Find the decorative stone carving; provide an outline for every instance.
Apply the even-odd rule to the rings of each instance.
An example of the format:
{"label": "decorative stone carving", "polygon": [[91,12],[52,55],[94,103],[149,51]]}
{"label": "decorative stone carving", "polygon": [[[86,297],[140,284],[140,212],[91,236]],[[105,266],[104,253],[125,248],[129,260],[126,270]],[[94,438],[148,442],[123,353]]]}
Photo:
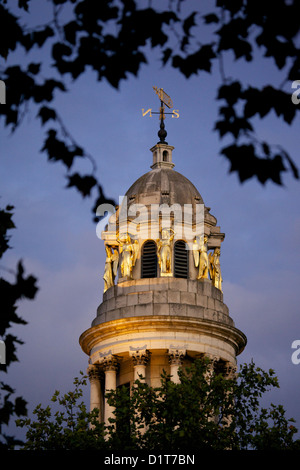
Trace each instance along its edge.
{"label": "decorative stone carving", "polygon": [[104,292],[105,292],[111,287],[114,285],[114,281],[117,274],[118,265],[119,261],[119,255],[118,250],[114,247],[107,245],[105,246],[106,252],[106,257],[104,273],[103,277],[104,281]]}
{"label": "decorative stone carving", "polygon": [[175,233],[173,229],[169,228],[163,228],[161,231],[161,239],[157,239],[158,255],[158,261],[160,268],[162,276],[167,276],[172,274],[172,247],[171,245],[174,238]]}
{"label": "decorative stone carving", "polygon": [[186,353],[186,351],[182,349],[170,349],[168,350],[169,360],[170,364],[180,366],[182,363],[182,361]]}
{"label": "decorative stone carving", "polygon": [[215,287],[222,291],[222,279],[220,263],[220,250],[219,248],[215,248],[214,253],[210,253],[209,256],[209,266],[210,276]]}
{"label": "decorative stone carving", "polygon": [[200,237],[196,236],[193,243],[193,252],[195,267],[199,267],[198,275],[197,279],[208,279],[208,270],[209,262],[208,264],[207,245],[207,241],[208,239],[206,235],[204,235]]}
{"label": "decorative stone carving", "polygon": [[119,364],[120,358],[114,355],[110,354],[111,355],[105,356],[103,357],[101,361],[101,365],[104,371],[113,370],[113,371],[117,371],[119,367]]}
{"label": "decorative stone carving", "polygon": [[146,367],[149,361],[150,357],[150,353],[151,352],[146,349],[138,348],[135,350],[132,349],[130,352],[130,355],[133,361],[134,375],[134,383],[136,380],[143,381],[144,381],[146,376]]}
{"label": "decorative stone carving", "polygon": [[180,383],[180,379],[178,374],[179,368],[186,353],[186,350],[182,349],[171,349],[171,347],[168,351],[170,367],[170,372],[171,380],[176,383]]}
{"label": "decorative stone carving", "polygon": [[142,365],[146,366],[149,361],[150,357],[150,352],[146,349],[136,349],[138,350],[134,350],[130,351],[130,355],[132,358],[134,366],[138,365]]}
{"label": "decorative stone carving", "polygon": [[93,380],[97,380],[99,381],[102,377],[103,374],[99,366],[100,365],[95,364],[93,365],[89,365],[87,369],[87,374],[91,383]]}
{"label": "decorative stone carving", "polygon": [[121,273],[123,277],[131,279],[132,277],[132,270],[135,264],[138,255],[139,249],[139,245],[137,239],[133,242],[129,234],[127,233],[121,236],[118,240],[119,244],[119,253],[121,256]]}
{"label": "decorative stone carving", "polygon": [[235,377],[237,369],[237,367],[228,361],[226,361],[222,368],[222,372],[225,378],[232,379]]}

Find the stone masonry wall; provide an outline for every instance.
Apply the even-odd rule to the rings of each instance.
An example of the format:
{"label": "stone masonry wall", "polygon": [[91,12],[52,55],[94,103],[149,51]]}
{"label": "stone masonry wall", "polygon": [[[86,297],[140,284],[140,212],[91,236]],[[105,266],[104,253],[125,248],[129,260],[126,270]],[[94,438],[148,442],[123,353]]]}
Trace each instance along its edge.
{"label": "stone masonry wall", "polygon": [[151,278],[121,282],[107,290],[103,296],[103,301],[98,308],[96,317],[92,323],[93,326],[112,320],[149,315],[170,315],[208,319],[234,326],[234,322],[229,315],[228,307],[223,302],[223,295],[221,291],[213,286],[210,280],[194,280],[175,278]]}

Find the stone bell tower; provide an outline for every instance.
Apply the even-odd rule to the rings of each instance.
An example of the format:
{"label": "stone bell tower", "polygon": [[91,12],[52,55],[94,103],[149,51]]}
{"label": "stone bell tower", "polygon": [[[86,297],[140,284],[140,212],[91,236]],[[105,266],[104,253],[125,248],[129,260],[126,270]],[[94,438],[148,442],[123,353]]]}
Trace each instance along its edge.
{"label": "stone bell tower", "polygon": [[80,335],[80,345],[89,358],[89,372],[91,391],[90,408],[100,408],[100,419],[106,422],[113,412],[104,398],[105,391],[126,384],[129,388],[140,374],[149,385],[158,387],[163,369],[170,373],[174,381],[178,380],[177,370],[180,366],[188,365],[198,357],[205,355],[214,358],[215,366],[226,373],[236,369],[236,358],[246,346],[246,336],[237,329],[223,300],[220,249],[225,236],[195,186],[181,174],[175,171],[172,155],[174,148],[165,142],[166,133],[161,118],[160,141],[151,148],[153,160],[150,170],[132,184],[119,207],[111,217],[102,235],[106,252],[103,298],[91,327]]}

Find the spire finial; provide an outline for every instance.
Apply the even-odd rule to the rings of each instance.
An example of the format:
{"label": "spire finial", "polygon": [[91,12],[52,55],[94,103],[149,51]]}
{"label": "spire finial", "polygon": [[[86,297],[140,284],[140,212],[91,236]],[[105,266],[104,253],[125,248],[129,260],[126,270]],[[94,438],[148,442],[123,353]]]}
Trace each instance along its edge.
{"label": "spire finial", "polygon": [[[158,132],[158,136],[160,139],[161,140],[157,143],[163,143],[167,144],[167,142],[165,140],[167,135],[167,131],[165,130],[164,117],[163,111],[161,112],[160,125],[160,130]],[[161,109],[163,109],[162,107]]]}

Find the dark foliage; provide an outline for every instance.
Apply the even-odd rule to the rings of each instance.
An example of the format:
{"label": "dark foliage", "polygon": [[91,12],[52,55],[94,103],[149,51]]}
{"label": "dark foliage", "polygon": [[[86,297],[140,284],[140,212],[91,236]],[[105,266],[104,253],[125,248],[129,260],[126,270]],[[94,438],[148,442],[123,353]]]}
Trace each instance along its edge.
{"label": "dark foliage", "polygon": [[[24,268],[21,260],[17,265],[16,272],[8,273],[14,277],[14,282],[11,282],[1,276],[0,281],[0,295],[1,299],[0,322],[0,337],[4,342],[6,349],[6,363],[0,365],[0,373],[5,373],[10,364],[18,360],[17,353],[17,345],[24,344],[19,338],[9,332],[14,324],[21,324],[25,325],[27,322],[17,314],[19,301],[26,298],[33,300],[37,291],[36,280],[32,275],[25,277]],[[19,443],[13,436],[6,435],[3,431],[3,425],[8,425],[12,417],[17,416],[24,416],[27,412],[25,400],[21,397],[14,397],[15,390],[1,380],[0,383],[0,449],[6,448]],[[8,231],[15,228],[12,218],[14,208],[10,205],[5,208],[0,210],[0,260],[6,251],[10,248]]]}
{"label": "dark foliage", "polygon": [[121,455],[139,451],[162,454],[197,453],[208,451],[233,450],[299,450],[300,441],[295,439],[296,428],[293,419],[286,419],[284,407],[273,405],[269,408],[262,408],[260,404],[261,397],[272,387],[278,387],[278,382],[273,370],[265,372],[253,363],[242,365],[238,374],[226,378],[213,370],[212,362],[204,359],[195,361],[190,367],[180,370],[180,383],[174,383],[166,373],[162,373],[160,386],[154,388],[145,383],[143,376],[134,383],[130,391],[125,385],[105,394],[109,404],[114,407],[114,417],[109,419],[110,423],[99,423],[99,409],[87,412],[85,404],[79,400],[82,398],[82,385],[86,385],[86,377],[75,379],[75,390],[63,395],[56,391],[51,400],[61,406],[56,412],[48,405],[45,409],[39,404],[34,411],[35,419],[18,419],[18,425],[27,428],[26,439],[24,449],[34,451],[53,450],[100,450]]}
{"label": "dark foliage", "polygon": [[[229,161],[229,169],[238,175],[241,182],[256,177],[262,185],[269,181],[282,185],[282,174],[289,171],[295,179],[299,179],[297,165],[280,143],[260,142],[255,133],[254,118],[265,118],[272,113],[289,125],[293,123],[300,108],[291,102],[291,94],[283,90],[284,84],[300,77],[300,57],[298,44],[300,3],[296,1],[279,0],[271,9],[268,0],[217,0],[209,12],[191,11],[183,13],[187,4],[186,0],[174,0],[163,2],[160,11],[152,8],[151,3],[143,9],[135,0],[103,0],[97,3],[90,0],[53,0],[53,18],[43,25],[32,28],[24,27],[24,20],[30,12],[30,0],[20,1],[14,11],[8,1],[0,0],[0,56],[6,59],[18,48],[23,48],[26,53],[38,48],[44,53],[47,63],[52,60],[52,66],[61,79],[44,78],[43,62],[37,63],[29,62],[27,67],[9,66],[1,70],[1,78],[5,81],[7,89],[7,105],[0,108],[4,124],[15,130],[27,112],[29,104],[37,106],[42,126],[47,126],[51,121],[52,127],[47,129],[42,149],[51,161],[60,161],[67,170],[68,187],[75,187],[83,197],[94,197],[93,212],[98,201],[107,201],[101,183],[95,176],[96,162],[76,143],[64,126],[56,110],[49,106],[57,94],[67,92],[62,78],[68,75],[75,81],[88,69],[94,70],[98,81],[105,80],[115,88],[131,74],[137,75],[142,65],[149,62],[145,46],[161,50],[162,65],[170,64],[187,78],[200,73],[215,73],[215,62],[222,71],[217,97],[222,103],[219,109],[219,119],[213,126],[221,138],[232,137],[232,144],[220,150],[220,155]],[[275,86],[272,80],[261,88],[246,86],[237,79],[226,77],[223,64],[227,58],[250,63],[261,55],[273,61],[278,70],[284,72],[284,80],[280,86]],[[86,158],[92,160],[93,170],[91,175],[68,174],[77,158]],[[207,43],[199,42],[199,32],[202,36],[207,27]],[[63,15],[65,6],[69,8],[69,15]],[[18,17],[16,11],[19,7],[22,22]]]}

